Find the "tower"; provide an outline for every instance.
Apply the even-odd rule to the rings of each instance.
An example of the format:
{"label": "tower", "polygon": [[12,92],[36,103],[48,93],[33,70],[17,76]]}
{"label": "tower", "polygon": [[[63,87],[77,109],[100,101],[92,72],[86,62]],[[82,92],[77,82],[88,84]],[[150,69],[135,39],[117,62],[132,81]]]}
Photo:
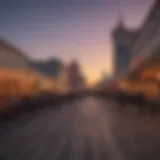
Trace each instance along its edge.
{"label": "tower", "polygon": [[113,43],[114,51],[114,72],[115,76],[119,76],[123,75],[125,71],[126,71],[129,66],[129,64],[131,60],[131,47],[133,39],[135,34],[135,30],[128,29],[125,25],[124,21],[121,14],[119,14],[118,19],[119,17],[118,22],[115,28],[113,29],[112,34]]}

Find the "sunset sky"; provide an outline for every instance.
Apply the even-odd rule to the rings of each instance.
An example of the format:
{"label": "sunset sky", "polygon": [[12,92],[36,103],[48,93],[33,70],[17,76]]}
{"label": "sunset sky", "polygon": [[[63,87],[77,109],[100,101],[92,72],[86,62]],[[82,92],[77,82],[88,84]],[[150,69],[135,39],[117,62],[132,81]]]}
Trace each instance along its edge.
{"label": "sunset sky", "polygon": [[0,35],[4,37],[27,53],[31,58],[38,59],[46,59],[52,57],[58,57],[67,63],[73,58],[78,60],[82,68],[84,73],[88,78],[90,84],[100,78],[102,72],[106,71],[108,74],[112,74],[112,44],[110,34],[112,28],[114,28],[119,17],[118,15],[121,14],[126,25],[134,28],[140,25],[153,1],[154,0],[6,0],[0,3],[0,18],[1,22],[0,27]]}

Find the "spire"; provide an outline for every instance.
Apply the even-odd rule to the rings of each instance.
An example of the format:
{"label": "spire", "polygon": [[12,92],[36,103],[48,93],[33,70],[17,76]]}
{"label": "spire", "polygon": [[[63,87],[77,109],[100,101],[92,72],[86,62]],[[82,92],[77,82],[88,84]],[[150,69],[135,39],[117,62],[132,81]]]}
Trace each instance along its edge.
{"label": "spire", "polygon": [[119,13],[118,18],[118,26],[123,28],[124,26],[124,22],[123,17],[121,13]]}
{"label": "spire", "polygon": [[113,34],[113,36],[119,34],[119,32],[124,31],[126,31],[126,29],[123,18],[121,13],[120,12],[117,16],[117,20],[116,25],[112,32]]}

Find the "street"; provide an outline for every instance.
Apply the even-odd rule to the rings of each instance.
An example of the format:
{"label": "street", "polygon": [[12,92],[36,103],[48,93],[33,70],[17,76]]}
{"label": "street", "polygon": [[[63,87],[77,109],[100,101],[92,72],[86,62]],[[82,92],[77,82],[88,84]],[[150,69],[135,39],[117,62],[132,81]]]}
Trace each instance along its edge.
{"label": "street", "polygon": [[142,114],[139,112],[137,107],[129,106],[122,111],[115,103],[111,101],[93,97],[87,97],[85,98],[80,98],[66,104],[63,104],[57,107],[51,107],[21,116],[10,122],[1,124],[0,135],[0,160],[69,160],[124,160],[160,160],[160,155],[159,149],[160,147],[160,114],[152,115],[145,109]]}

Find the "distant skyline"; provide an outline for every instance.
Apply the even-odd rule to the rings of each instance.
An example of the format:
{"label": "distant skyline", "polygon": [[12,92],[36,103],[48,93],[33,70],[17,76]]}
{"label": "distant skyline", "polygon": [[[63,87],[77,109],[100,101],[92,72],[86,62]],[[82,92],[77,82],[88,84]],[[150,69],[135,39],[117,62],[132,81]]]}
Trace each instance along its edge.
{"label": "distant skyline", "polygon": [[138,28],[145,17],[148,10],[152,4],[154,0],[122,0],[124,1],[116,0],[7,0],[0,3],[0,17],[1,21],[0,30],[0,35],[8,40],[20,48],[25,52],[33,59],[47,59],[50,57],[57,57],[67,63],[73,59],[77,59],[82,67],[84,73],[91,84],[101,77],[101,73],[105,71],[109,74],[112,74],[112,50],[111,31],[115,26],[118,20],[120,13],[127,27]]}

